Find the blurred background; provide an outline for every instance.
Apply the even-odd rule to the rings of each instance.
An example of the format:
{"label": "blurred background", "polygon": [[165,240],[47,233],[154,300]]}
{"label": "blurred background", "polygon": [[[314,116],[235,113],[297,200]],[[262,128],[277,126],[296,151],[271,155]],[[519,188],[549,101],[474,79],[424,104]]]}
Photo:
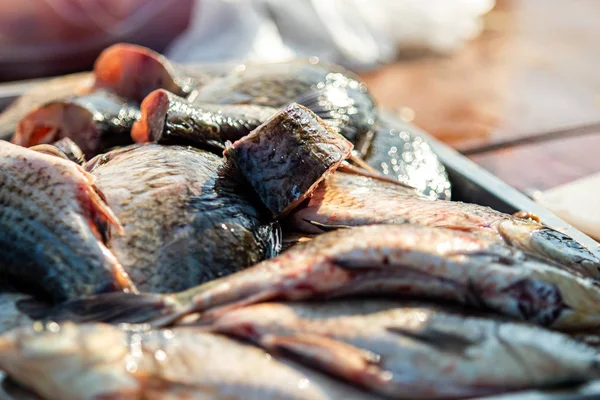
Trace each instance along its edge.
{"label": "blurred background", "polygon": [[600,57],[600,0],[294,0],[21,0],[17,1],[0,0],[0,80],[6,82],[19,79],[36,78],[90,69],[97,54],[109,44],[125,41],[150,47],[181,63],[213,62],[250,60],[275,61],[301,56],[315,56],[344,65],[358,72],[368,85],[379,105],[392,110],[452,146],[515,187],[531,195],[600,171],[600,158],[595,154],[600,145],[600,77],[597,68]]}

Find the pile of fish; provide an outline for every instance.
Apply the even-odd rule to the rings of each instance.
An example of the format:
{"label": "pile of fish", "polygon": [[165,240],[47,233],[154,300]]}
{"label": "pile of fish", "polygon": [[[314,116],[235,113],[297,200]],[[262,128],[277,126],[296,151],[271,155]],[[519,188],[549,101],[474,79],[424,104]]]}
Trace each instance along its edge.
{"label": "pile of fish", "polygon": [[600,327],[600,260],[577,242],[531,218],[507,215],[483,206],[451,201],[450,183],[444,168],[422,137],[382,118],[364,84],[349,71],[311,59],[274,64],[243,65],[221,75],[188,70],[145,48],[120,43],[102,52],[92,73],[56,79],[20,98],[0,116],[0,133],[11,141],[0,141],[0,369],[4,374],[0,395],[10,399],[372,399],[453,399],[580,383],[600,378],[600,357],[593,343],[594,331]]}

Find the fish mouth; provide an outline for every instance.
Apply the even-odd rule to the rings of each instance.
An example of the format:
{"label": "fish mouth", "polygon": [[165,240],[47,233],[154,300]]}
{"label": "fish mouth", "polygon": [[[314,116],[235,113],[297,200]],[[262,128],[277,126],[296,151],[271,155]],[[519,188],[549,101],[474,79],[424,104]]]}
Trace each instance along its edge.
{"label": "fish mouth", "polygon": [[158,89],[149,94],[143,101],[140,106],[141,112],[141,118],[133,124],[131,131],[131,138],[137,143],[156,142],[161,139],[166,122],[167,112],[170,104],[168,93],[162,89]]}
{"label": "fish mouth", "polygon": [[12,143],[27,147],[43,144],[50,144],[64,137],[70,138],[88,155],[92,154],[98,143],[99,135],[92,114],[82,106],[67,102],[57,102],[38,107],[24,116],[17,125],[15,133],[12,139]]}
{"label": "fish mouth", "polygon": [[98,57],[94,66],[94,72],[96,79],[95,86],[99,88],[107,88],[126,98],[140,102],[144,99],[144,97],[155,89],[164,88],[178,95],[185,95],[173,80],[173,74],[170,70],[170,63],[160,55],[149,49],[131,44],[116,44],[104,50]]}

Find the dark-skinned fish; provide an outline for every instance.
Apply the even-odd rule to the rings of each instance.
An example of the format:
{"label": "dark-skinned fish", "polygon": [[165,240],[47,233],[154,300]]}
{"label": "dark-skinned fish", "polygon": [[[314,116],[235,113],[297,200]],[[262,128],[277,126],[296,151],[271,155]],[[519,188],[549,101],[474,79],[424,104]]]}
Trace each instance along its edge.
{"label": "dark-skinned fish", "polygon": [[115,150],[92,159],[86,165],[87,170],[95,176],[97,187],[104,193],[107,203],[123,225],[123,235],[114,235],[108,239],[107,244],[141,291],[162,292],[178,291],[234,272],[254,264],[276,253],[278,244],[277,231],[249,195],[252,191],[247,188],[235,170],[225,164],[222,158],[209,152],[187,147],[150,144],[131,146]]}
{"label": "dark-skinned fish", "polygon": [[358,77],[341,67],[308,60],[299,59],[289,62],[262,64],[249,64],[241,66],[228,75],[215,79],[201,88],[198,92],[188,97],[191,101],[201,103],[232,104],[252,104],[279,108],[295,102],[307,107],[324,120],[334,129],[345,136],[349,141],[355,142],[371,131],[376,118],[375,105],[364,83],[360,82]]}
{"label": "dark-skinned fish", "polygon": [[180,143],[189,144],[199,147],[211,147],[224,150],[226,141],[235,141],[245,136],[272,116],[276,112],[275,108],[253,105],[233,105],[191,104],[185,99],[160,88],[149,94],[141,104],[141,116],[140,121],[134,124],[131,134],[136,143],[153,142]]}
{"label": "dark-skinned fish", "polygon": [[450,200],[451,190],[451,185],[444,167],[425,139],[418,134],[409,124],[380,113],[377,120],[370,143],[364,150],[361,145],[357,144],[358,150],[363,154],[364,161],[385,176],[396,179],[432,199]]}
{"label": "dark-skinned fish", "polygon": [[222,154],[236,165],[274,218],[279,218],[285,215],[307,198],[325,177],[340,166],[342,162],[351,156],[353,145],[308,109],[293,102],[249,134],[234,143]]}
{"label": "dark-skinned fish", "polygon": [[138,106],[116,95],[106,91],[99,90],[90,94],[57,100],[41,105],[33,109],[22,118],[17,125],[15,134],[11,140],[15,144],[27,147],[42,144],[49,144],[64,138],[70,138],[79,146],[86,156],[90,158],[113,147],[132,143],[130,132],[133,125],[140,115]]}

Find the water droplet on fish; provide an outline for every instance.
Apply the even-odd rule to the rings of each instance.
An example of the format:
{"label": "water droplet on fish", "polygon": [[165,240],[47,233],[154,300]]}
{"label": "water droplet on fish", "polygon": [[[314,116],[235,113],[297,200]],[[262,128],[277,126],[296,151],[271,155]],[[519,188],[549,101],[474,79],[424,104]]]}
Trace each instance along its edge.
{"label": "water droplet on fish", "polygon": [[166,360],[167,358],[167,354],[162,350],[158,350],[154,353],[154,357],[157,361],[162,362]]}
{"label": "water droplet on fish", "polygon": [[400,118],[404,121],[409,122],[413,121],[415,117],[415,112],[412,108],[408,107],[404,107],[399,110],[398,114]]}
{"label": "water droplet on fish", "polygon": [[163,335],[165,339],[169,340],[174,338],[174,333],[172,332],[173,331],[168,329],[163,331]]}
{"label": "water droplet on fish", "polygon": [[306,389],[310,384],[310,381],[307,379],[302,379],[298,384],[298,388],[302,390],[302,389]]}
{"label": "water droplet on fish", "polygon": [[35,321],[33,324],[32,329],[36,332],[43,332],[44,330],[44,324],[40,321]]}
{"label": "water droplet on fish", "polygon": [[312,57],[309,57],[308,61],[309,63],[314,65],[319,63],[319,57],[314,56],[310,56]]}
{"label": "water droplet on fish", "polygon": [[385,371],[381,373],[380,374],[380,379],[383,381],[391,381],[393,378],[393,373],[389,371]]}
{"label": "water droplet on fish", "polygon": [[136,372],[138,368],[138,364],[136,360],[132,357],[128,356],[126,360],[125,366],[126,370],[130,373],[134,373]]}
{"label": "water droplet on fish", "polygon": [[47,325],[47,329],[48,331],[53,333],[57,333],[60,331],[60,327],[58,323],[54,322],[49,322]]}

